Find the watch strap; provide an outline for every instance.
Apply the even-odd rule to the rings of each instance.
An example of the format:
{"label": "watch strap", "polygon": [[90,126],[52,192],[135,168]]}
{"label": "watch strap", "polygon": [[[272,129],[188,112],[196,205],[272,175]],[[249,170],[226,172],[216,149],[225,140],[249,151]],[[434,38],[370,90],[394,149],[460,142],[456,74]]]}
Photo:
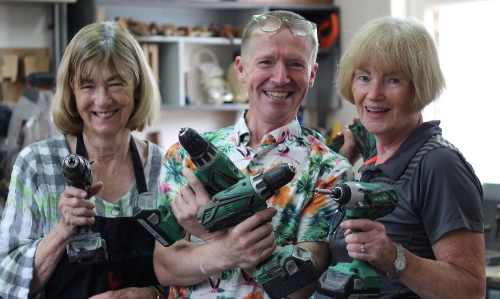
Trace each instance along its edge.
{"label": "watch strap", "polygon": [[402,245],[397,243],[394,243],[395,247],[396,245],[396,250],[397,256],[395,261],[393,265],[394,265],[395,269],[396,270],[394,275],[392,277],[388,272],[387,275],[390,278],[396,279],[400,277],[402,275],[404,268],[402,269],[401,270],[396,267],[396,262],[400,259],[404,260],[405,264],[406,262],[406,260],[404,254],[404,250]]}

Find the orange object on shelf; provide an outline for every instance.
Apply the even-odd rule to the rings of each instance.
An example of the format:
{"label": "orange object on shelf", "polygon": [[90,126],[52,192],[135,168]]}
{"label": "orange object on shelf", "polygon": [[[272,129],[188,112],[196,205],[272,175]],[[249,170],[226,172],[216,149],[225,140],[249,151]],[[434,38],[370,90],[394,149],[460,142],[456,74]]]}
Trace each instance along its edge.
{"label": "orange object on shelf", "polygon": [[335,13],[330,13],[330,20],[324,21],[318,25],[318,29],[319,47],[321,49],[326,49],[330,48],[338,36],[339,32],[339,24],[338,15]]}

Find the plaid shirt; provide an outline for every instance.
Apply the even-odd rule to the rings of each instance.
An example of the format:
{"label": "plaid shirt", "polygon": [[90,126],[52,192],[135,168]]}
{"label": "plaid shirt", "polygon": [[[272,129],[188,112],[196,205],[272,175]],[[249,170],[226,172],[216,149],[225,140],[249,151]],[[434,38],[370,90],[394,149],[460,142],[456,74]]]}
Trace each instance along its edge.
{"label": "plaid shirt", "polygon": [[[58,204],[60,196],[66,188],[66,184],[63,178],[61,170],[62,162],[66,156],[70,154],[65,136],[59,134],[49,139],[34,143],[23,149],[18,156],[13,168],[7,201],[0,229],[0,296],[5,299],[28,298],[29,286],[33,277],[35,252],[38,244],[60,221],[62,216]],[[97,196],[90,199],[96,205],[95,210],[98,216],[113,218],[114,217],[132,217],[133,200],[139,195],[135,185],[125,196],[113,204],[107,202]],[[150,175],[159,173],[159,169],[165,151],[153,143],[148,143],[148,160],[144,171],[148,190],[154,192],[158,191],[158,179]],[[43,290],[34,298],[44,298]]]}
{"label": "plaid shirt", "polygon": [[[314,131],[300,126],[296,119],[285,126],[268,133],[262,140],[259,148],[255,151],[247,145],[250,139],[250,133],[245,123],[244,112],[234,126],[202,134],[202,136],[227,155],[244,174],[248,176],[267,170],[281,163],[292,163],[296,169],[296,174],[293,180],[267,201],[268,206],[276,208],[278,212],[272,221],[277,244],[282,246],[299,242],[322,242],[326,240],[328,222],[337,206],[333,199],[324,195],[313,194],[315,188],[333,188],[334,184],[355,179],[352,167],[344,158],[333,152],[324,144],[324,138]],[[242,271],[236,268],[227,270],[196,285],[187,287],[172,287],[169,298],[268,298],[260,285],[244,275]],[[180,172],[184,166],[194,167],[186,151],[177,143],[168,150],[160,176],[162,193],[170,201],[179,193],[180,187],[187,183]],[[203,241],[192,237],[191,241],[199,243]]]}

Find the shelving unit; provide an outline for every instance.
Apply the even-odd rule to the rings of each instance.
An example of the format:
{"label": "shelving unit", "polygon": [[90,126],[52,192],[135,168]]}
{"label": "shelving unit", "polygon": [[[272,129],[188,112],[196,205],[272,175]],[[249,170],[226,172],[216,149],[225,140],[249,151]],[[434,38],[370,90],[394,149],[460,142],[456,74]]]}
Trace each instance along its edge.
{"label": "shelving unit", "polygon": [[[244,26],[253,14],[260,14],[270,10],[288,10],[296,12],[318,24],[329,19],[331,14],[339,14],[339,9],[332,5],[277,4],[267,3],[257,3],[233,1],[176,1],[154,0],[131,1],[125,0],[95,0],[94,4],[97,10],[105,11],[105,19],[125,18],[150,24],[154,22],[159,27],[168,24],[174,24],[178,27],[189,26],[193,27],[214,25],[218,27],[227,24],[234,26]],[[139,38],[140,43],[153,43],[158,45],[159,51],[159,74],[160,90],[165,108],[172,109],[196,109],[230,111],[240,111],[246,108],[246,104],[203,105],[204,101],[203,96],[193,80],[196,76],[196,67],[192,65],[192,53],[203,47],[212,50],[216,55],[222,69],[226,70],[239,50],[240,40],[236,39],[232,45],[228,38],[208,37],[173,37],[153,36]],[[318,55],[317,61],[319,65],[314,87],[310,89],[304,104],[306,108],[321,109],[338,108],[340,102],[333,82],[336,65],[340,55],[339,36],[329,49],[321,49]]]}
{"label": "shelving unit", "polygon": [[[227,67],[233,60],[233,52],[238,50],[241,40],[235,39],[233,45],[228,38],[209,37],[205,38],[201,37],[193,37],[171,36],[168,37],[156,36],[150,37],[143,37],[138,40],[142,43],[155,43],[159,45],[159,67],[160,89],[164,106],[170,108],[190,106],[189,101],[197,106],[205,102],[203,93],[197,85],[196,66],[192,63],[193,53],[202,47],[213,51],[217,56],[220,65],[225,71]],[[187,90],[186,86],[191,86]]]}

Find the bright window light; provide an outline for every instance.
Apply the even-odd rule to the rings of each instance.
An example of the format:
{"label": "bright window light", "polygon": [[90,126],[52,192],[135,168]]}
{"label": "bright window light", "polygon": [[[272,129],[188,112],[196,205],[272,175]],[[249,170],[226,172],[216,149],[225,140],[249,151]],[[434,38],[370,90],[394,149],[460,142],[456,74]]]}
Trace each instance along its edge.
{"label": "bright window light", "polygon": [[445,76],[447,86],[445,92],[435,104],[428,107],[424,112],[424,120],[439,119],[443,130],[443,136],[457,147],[473,167],[482,183],[500,183],[500,46],[500,19],[498,15],[500,8],[500,1],[473,1],[442,5],[433,8],[433,12],[427,15],[431,16],[439,47],[441,66]]}

